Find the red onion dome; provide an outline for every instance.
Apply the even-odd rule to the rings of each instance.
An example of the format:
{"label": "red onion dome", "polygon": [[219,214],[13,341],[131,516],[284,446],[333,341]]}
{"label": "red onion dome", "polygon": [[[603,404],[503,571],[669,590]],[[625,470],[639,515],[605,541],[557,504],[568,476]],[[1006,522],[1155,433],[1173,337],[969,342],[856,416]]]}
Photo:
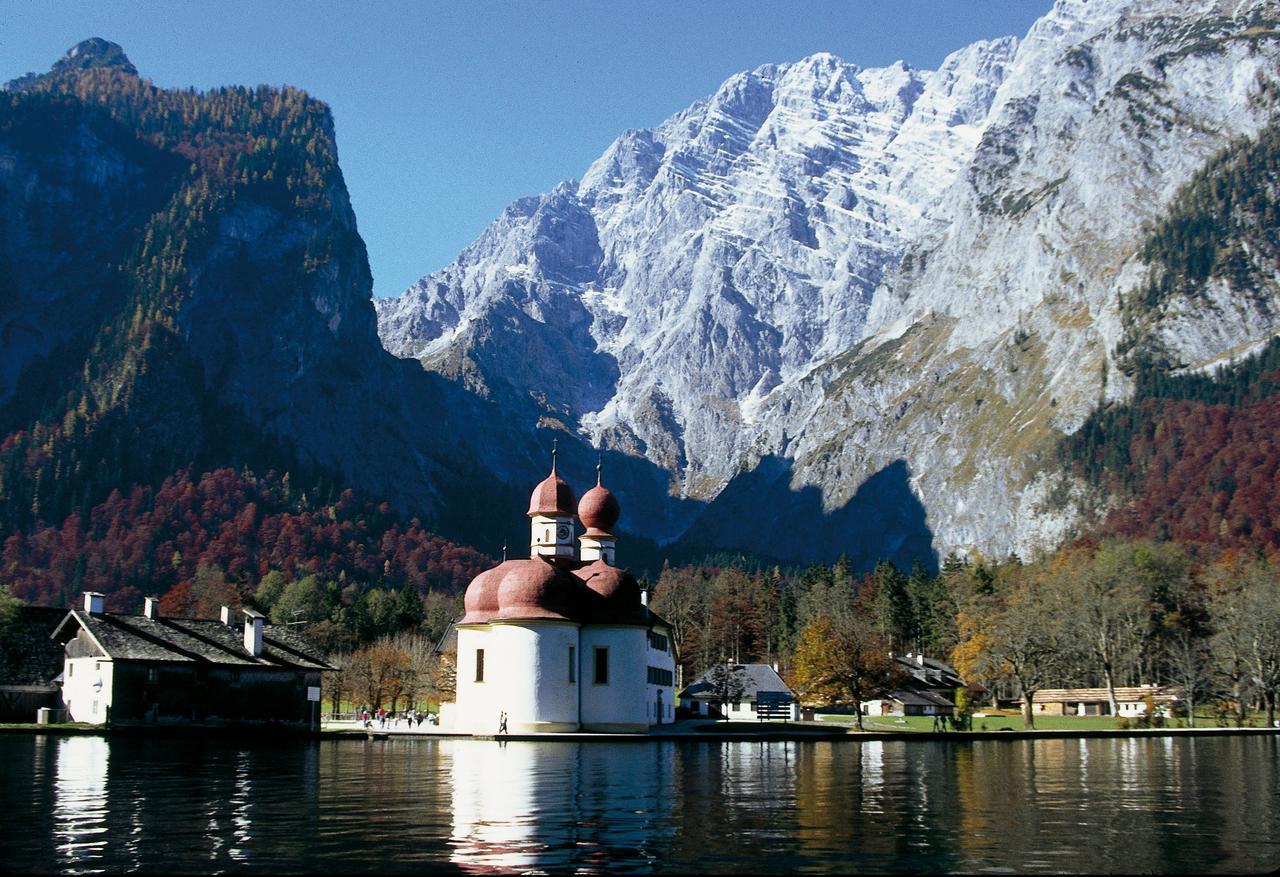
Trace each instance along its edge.
{"label": "red onion dome", "polygon": [[573,517],[576,503],[576,499],[570,487],[552,468],[552,472],[536,486],[531,495],[528,515],[565,516]]}
{"label": "red onion dome", "polygon": [[626,571],[598,560],[573,572],[586,586],[590,593],[586,606],[590,616],[587,620],[602,623],[646,623],[647,613],[641,599],[641,589],[635,578]]}
{"label": "red onion dome", "polygon": [[539,559],[513,562],[513,566],[503,577],[498,589],[498,611],[496,617],[504,619],[539,618],[567,618],[572,614],[573,582],[555,565]]}
{"label": "red onion dome", "polygon": [[634,602],[638,605],[640,601],[640,589],[635,579],[626,571],[598,560],[575,572],[593,592],[608,600],[626,603]]}
{"label": "red onion dome", "polygon": [[463,624],[488,622],[499,610],[498,591],[500,583],[512,560],[481,573],[472,580],[464,594],[464,616],[459,623]]}
{"label": "red onion dome", "polygon": [[577,515],[587,529],[585,535],[610,535],[620,516],[620,505],[615,495],[598,483],[586,492],[578,505]]}

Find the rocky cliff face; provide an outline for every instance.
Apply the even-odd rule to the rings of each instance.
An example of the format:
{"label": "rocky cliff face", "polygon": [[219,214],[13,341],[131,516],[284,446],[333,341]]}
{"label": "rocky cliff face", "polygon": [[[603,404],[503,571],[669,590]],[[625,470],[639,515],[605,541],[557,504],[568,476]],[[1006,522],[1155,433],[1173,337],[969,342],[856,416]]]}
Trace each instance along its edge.
{"label": "rocky cliff face", "polygon": [[[197,472],[220,466],[293,472],[302,485],[351,486],[421,518],[438,532],[497,552],[505,539],[517,547],[528,538],[522,514],[529,487],[546,474],[551,438],[530,428],[547,411],[528,398],[488,398],[383,351],[376,332],[369,267],[338,164],[329,108],[295,89],[230,87],[202,93],[161,90],[139,76],[118,45],[91,39],[73,48],[49,73],[21,77],[0,93],[0,533],[57,525],[119,490],[157,482],[181,468]],[[629,512],[661,518],[662,478],[645,462],[618,455],[610,462],[611,484],[635,497]],[[598,456],[582,441],[562,435],[560,471],[585,485]],[[476,343],[508,345],[505,325],[474,328]]]}
{"label": "rocky cliff face", "polygon": [[457,463],[435,415],[462,391],[386,355],[377,340],[367,261],[336,160],[331,117],[326,106],[295,90],[230,88],[201,94],[165,91],[140,78],[118,45],[91,39],[73,48],[49,73],[20,78],[0,92],[0,432],[0,531],[54,521],[116,489],[158,480],[181,466],[311,467],[421,514],[437,510],[435,490]]}
{"label": "rocky cliff face", "polygon": [[[1275,2],[1061,1],[1025,37],[972,45],[952,55],[939,70],[861,69],[824,55],[733,76],[717,93],[652,130],[627,132],[576,182],[513,205],[452,265],[376,308],[385,347],[490,395],[528,400],[599,445],[646,458],[668,473],[671,494],[711,502],[695,523],[676,510],[664,535],[707,546],[770,548],[785,557],[821,557],[850,549],[867,563],[879,556],[928,560],[953,549],[1026,553],[1064,537],[1079,520],[1078,489],[1057,473],[1052,448],[1101,401],[1126,397],[1125,365],[1114,353],[1125,332],[1120,301],[1146,277],[1139,250],[1145,225],[1161,217],[1181,185],[1232,138],[1251,136],[1273,116],[1279,35]],[[1162,329],[1184,366],[1204,366],[1275,332],[1268,307],[1239,307],[1226,290],[1212,309],[1170,309]],[[748,526],[763,503],[776,523],[763,531]]]}
{"label": "rocky cliff face", "polygon": [[[862,337],[872,291],[920,229],[925,209],[960,172],[973,148],[1017,42],[1010,39],[963,49],[935,73],[897,66],[867,71],[820,54],[795,64],[766,66],[731,78],[716,94],[652,130],[627,132],[588,170],[581,182],[514,204],[447,270],[424,279],[398,300],[379,303],[381,333],[389,350],[447,373],[465,372],[473,386],[539,392],[546,406],[579,425],[596,442],[646,456],[670,472],[673,493],[699,498],[713,497],[736,471],[764,398]],[[505,325],[503,344],[491,345],[487,331]]]}

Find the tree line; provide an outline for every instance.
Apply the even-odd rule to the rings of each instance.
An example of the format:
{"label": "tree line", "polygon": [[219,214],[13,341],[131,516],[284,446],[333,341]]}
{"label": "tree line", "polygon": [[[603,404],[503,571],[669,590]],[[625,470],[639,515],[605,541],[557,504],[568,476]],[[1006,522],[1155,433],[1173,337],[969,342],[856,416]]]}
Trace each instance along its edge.
{"label": "tree line", "polygon": [[654,590],[652,608],[670,622],[684,683],[721,663],[775,662],[805,701],[819,705],[855,705],[902,684],[890,654],[921,653],[951,662],[982,699],[1020,699],[1025,723],[1033,727],[1032,698],[1041,688],[1106,688],[1113,716],[1117,714],[1116,688],[1145,684],[1175,686],[1192,724],[1197,710],[1207,706],[1243,725],[1251,708],[1261,708],[1273,723],[1280,689],[1280,557],[1229,549],[1203,557],[1173,542],[1112,539],[1079,541],[1032,561],[948,558],[935,576],[918,567],[905,574],[885,561],[867,575],[855,576],[846,560],[790,572],[777,568],[752,573],[732,566],[664,568]]}

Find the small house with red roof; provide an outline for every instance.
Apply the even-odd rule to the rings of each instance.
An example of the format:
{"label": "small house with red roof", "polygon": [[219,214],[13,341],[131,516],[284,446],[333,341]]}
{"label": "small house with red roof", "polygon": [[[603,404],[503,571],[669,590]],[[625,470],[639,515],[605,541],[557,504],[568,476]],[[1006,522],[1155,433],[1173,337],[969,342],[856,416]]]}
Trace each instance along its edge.
{"label": "small house with red roof", "polygon": [[[622,513],[617,497],[602,485],[598,466],[596,484],[578,502],[571,487],[557,474],[554,450],[551,472],[532,492],[528,512],[531,529],[529,558],[505,561],[475,577],[465,593],[463,617],[456,622],[457,660],[456,703],[442,712],[455,731],[491,735],[499,730],[504,716],[508,733],[595,731],[600,732],[642,732],[654,725],[674,721],[674,660],[669,625],[648,608],[646,596],[634,576],[615,565],[616,525]],[[585,529],[578,537],[575,521]]]}

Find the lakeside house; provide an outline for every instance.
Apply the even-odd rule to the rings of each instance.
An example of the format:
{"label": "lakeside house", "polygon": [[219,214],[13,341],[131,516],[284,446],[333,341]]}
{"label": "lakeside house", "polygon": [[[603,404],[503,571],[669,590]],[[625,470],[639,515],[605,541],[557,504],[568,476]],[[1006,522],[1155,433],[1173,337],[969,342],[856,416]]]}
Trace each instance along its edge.
{"label": "lakeside house", "polygon": [[891,716],[933,715],[952,716],[955,711],[954,692],[959,688],[968,686],[955,670],[944,662],[916,653],[894,656],[894,660],[902,674],[904,682],[881,697],[865,701],[860,706],[862,713],[869,716]]}
{"label": "lakeside house", "polygon": [[[784,718],[798,721],[801,717],[800,706],[793,692],[781,678],[775,667],[761,663],[731,664],[710,668],[679,693],[680,706],[701,717],[721,716],[731,720],[756,720],[762,718]],[[721,694],[715,677],[717,673],[729,673],[735,678],[730,688],[739,694],[737,698],[721,704]]]}
{"label": "lakeside house", "polygon": [[[674,722],[674,659],[670,626],[648,608],[647,597],[633,575],[615,565],[616,536],[612,534],[621,512],[617,498],[602,485],[598,466],[596,484],[577,503],[571,487],[557,474],[554,450],[550,474],[532,491],[528,512],[531,530],[529,558],[505,561],[475,577],[465,592],[463,616],[456,623],[456,702],[440,706],[442,727],[471,734],[592,731],[601,732],[643,732],[653,725]],[[586,527],[574,549],[575,517]]]}
{"label": "lakeside house", "polygon": [[[1073,689],[1044,689],[1034,693],[1032,699],[1032,710],[1034,715],[1059,716],[1111,716],[1110,702],[1106,688],[1077,688]],[[1177,692],[1173,687],[1145,684],[1140,686],[1120,687],[1114,688],[1117,704],[1117,716],[1134,718],[1146,715],[1148,698],[1149,696],[1159,713],[1167,715],[1169,710],[1179,699]],[[1016,698],[1007,701],[1008,708],[1020,708],[1022,702]]]}
{"label": "lakeside house", "polygon": [[86,592],[82,610],[69,610],[52,635],[64,651],[63,696],[71,720],[114,726],[147,725],[278,726],[301,731],[320,730],[320,674],[334,670],[310,644],[284,626],[266,624],[263,615],[251,609],[238,612],[224,606],[219,621],[160,617],[157,598],[147,597],[141,616],[104,612],[102,593]]}

